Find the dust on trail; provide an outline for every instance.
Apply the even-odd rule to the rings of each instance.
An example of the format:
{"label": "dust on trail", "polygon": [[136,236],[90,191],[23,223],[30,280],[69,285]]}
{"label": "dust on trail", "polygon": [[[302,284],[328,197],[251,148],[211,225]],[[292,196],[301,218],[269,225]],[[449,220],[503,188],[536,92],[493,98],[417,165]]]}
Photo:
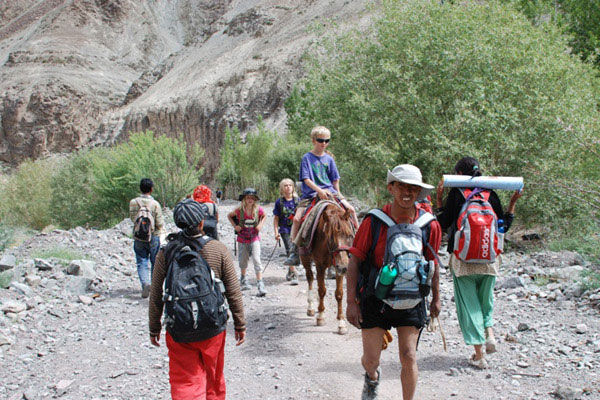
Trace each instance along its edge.
{"label": "dust on trail", "polygon": [[[60,285],[61,276],[50,279],[25,300],[9,290],[0,291],[0,299],[16,298],[27,303],[30,309],[21,321],[12,325],[4,320],[0,327],[8,326],[16,341],[10,346],[0,346],[0,368],[3,372],[3,384],[0,388],[0,399],[50,399],[169,399],[167,350],[162,336],[160,349],[149,344],[147,325],[147,300],[141,298],[130,239],[115,234],[116,230],[103,231],[85,231],[80,240],[67,239],[60,233],[39,236],[18,250],[22,257],[39,247],[55,244],[79,246],[96,260],[101,296],[88,306],[65,294]],[[583,312],[575,301],[554,302],[519,294],[518,289],[496,291],[496,334],[499,340],[499,352],[489,357],[492,369],[484,371],[475,370],[466,363],[472,349],[463,344],[452,301],[452,282],[448,272],[441,277],[443,309],[441,317],[449,349],[444,353],[440,333],[423,332],[418,350],[419,380],[416,399],[547,399],[557,386],[591,390],[585,398],[599,398],[600,319],[597,310],[587,308]],[[277,248],[264,275],[268,296],[256,297],[256,286],[243,294],[248,328],[246,344],[235,346],[231,321],[228,326],[225,373],[229,399],[358,399],[362,388],[363,372],[360,362],[362,351],[359,331],[352,326],[344,337],[336,334],[334,280],[327,280],[326,325],[317,328],[315,317],[307,317],[306,282],[303,275],[298,286],[291,286],[285,281],[284,248]],[[400,367],[394,332],[394,341],[382,355],[381,400],[401,398]],[[262,258],[264,267],[275,245],[271,217],[273,205],[263,205],[269,218],[262,234]],[[233,231],[225,216],[237,203],[227,202],[220,206],[220,233],[222,241],[233,251]],[[501,273],[509,276],[527,260],[526,255],[510,254]],[[586,334],[576,333],[575,324],[584,324],[589,328]],[[254,284],[253,268],[249,267],[250,282]]]}

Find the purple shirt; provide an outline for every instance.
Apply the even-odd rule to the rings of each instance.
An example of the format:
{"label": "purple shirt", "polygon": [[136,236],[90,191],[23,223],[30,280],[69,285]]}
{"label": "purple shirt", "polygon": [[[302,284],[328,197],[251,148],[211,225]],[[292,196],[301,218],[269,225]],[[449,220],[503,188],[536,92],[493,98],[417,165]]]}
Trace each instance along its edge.
{"label": "purple shirt", "polygon": [[333,193],[337,192],[333,186],[333,182],[339,180],[340,176],[334,160],[330,155],[326,154],[320,157],[315,155],[311,152],[307,152],[302,158],[299,178],[302,182],[302,199],[309,199],[314,198],[317,192],[304,183],[304,179],[309,179],[315,183],[319,188],[328,190]]}
{"label": "purple shirt", "polygon": [[297,204],[297,200],[293,198],[290,200],[285,200],[284,198],[280,198],[276,200],[273,211],[273,215],[279,218],[278,225],[279,223],[279,233],[290,233],[291,231],[292,221],[289,217],[294,214]]}

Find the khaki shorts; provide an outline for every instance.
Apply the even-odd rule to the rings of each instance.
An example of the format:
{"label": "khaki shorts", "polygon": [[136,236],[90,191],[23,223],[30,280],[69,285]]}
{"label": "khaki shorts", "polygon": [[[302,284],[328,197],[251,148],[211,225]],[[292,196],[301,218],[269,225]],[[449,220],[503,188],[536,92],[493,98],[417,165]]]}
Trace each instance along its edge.
{"label": "khaki shorts", "polygon": [[[309,206],[311,203],[313,199],[313,198],[309,199],[304,199],[300,200],[297,206],[297,208],[304,207],[304,208]],[[340,201],[344,200],[346,198],[345,197],[338,193],[332,193],[335,198]]]}

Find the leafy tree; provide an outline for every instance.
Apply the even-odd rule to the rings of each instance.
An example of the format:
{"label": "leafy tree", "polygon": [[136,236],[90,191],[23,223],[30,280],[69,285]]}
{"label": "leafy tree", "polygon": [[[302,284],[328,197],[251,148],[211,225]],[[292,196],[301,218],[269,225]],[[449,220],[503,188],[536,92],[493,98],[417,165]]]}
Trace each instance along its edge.
{"label": "leafy tree", "polygon": [[383,185],[386,169],[400,163],[413,163],[422,169],[427,181],[436,184],[442,173],[450,173],[455,162],[464,155],[472,155],[480,160],[487,174],[525,176],[528,193],[519,208],[532,216],[549,218],[570,209],[572,204],[546,183],[563,176],[580,174],[586,158],[585,152],[576,142],[589,142],[598,139],[597,108],[598,83],[591,68],[579,62],[567,53],[565,40],[558,29],[549,25],[536,27],[509,5],[495,3],[458,5],[411,1],[407,2],[383,1],[381,16],[369,31],[324,38],[308,57],[307,76],[292,93],[286,104],[290,134],[299,138],[314,124],[327,125],[332,131],[332,143],[343,178],[353,187],[372,192]]}

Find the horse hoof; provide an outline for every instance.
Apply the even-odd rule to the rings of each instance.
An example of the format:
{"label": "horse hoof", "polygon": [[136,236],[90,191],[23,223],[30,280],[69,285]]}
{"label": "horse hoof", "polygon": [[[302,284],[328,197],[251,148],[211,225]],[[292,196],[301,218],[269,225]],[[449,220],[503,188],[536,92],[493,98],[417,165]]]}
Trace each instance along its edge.
{"label": "horse hoof", "polygon": [[338,334],[343,335],[347,334],[348,332],[348,328],[346,327],[338,327]]}
{"label": "horse hoof", "polygon": [[317,319],[317,326],[324,326],[325,324],[325,319],[323,318],[319,319],[318,317]]}
{"label": "horse hoof", "polygon": [[315,310],[307,310],[307,316],[311,316],[311,317],[315,315]]}

